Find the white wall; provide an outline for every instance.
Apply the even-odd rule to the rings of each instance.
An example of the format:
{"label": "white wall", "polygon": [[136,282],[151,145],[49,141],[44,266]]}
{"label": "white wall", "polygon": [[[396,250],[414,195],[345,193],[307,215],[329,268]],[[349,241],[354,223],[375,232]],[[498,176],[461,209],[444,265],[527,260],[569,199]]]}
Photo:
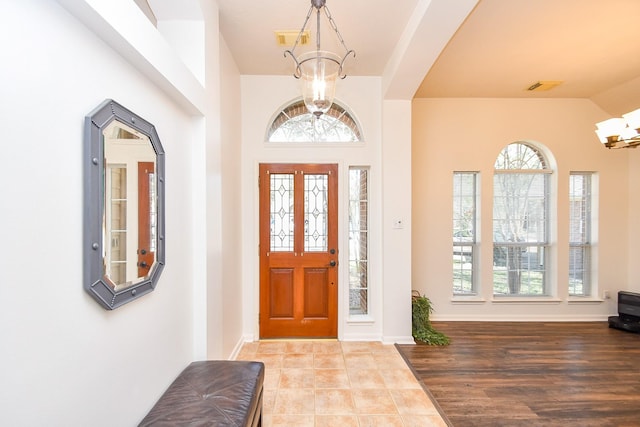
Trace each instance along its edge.
{"label": "white wall", "polygon": [[411,334],[411,240],[412,236],[411,191],[412,166],[411,161],[411,102],[407,100],[386,100],[383,104],[383,141],[382,153],[383,161],[383,222],[382,226],[383,238],[383,283],[384,341],[394,343],[414,343]]}
{"label": "white wall", "polygon": [[[637,205],[637,196],[632,196],[629,169],[629,157],[638,155],[632,150],[608,150],[599,143],[593,131],[595,123],[608,116],[589,100],[457,99],[415,99],[413,103],[413,216],[413,287],[431,298],[435,308],[433,319],[470,320],[604,320],[608,314],[616,312],[615,300],[580,302],[568,298],[566,287],[568,279],[568,185],[570,171],[592,171],[597,173],[599,184],[599,207],[597,251],[597,271],[594,277],[597,297],[604,290],[616,291],[637,287],[627,274],[627,267],[633,258],[628,249],[637,246],[629,232],[629,197]],[[504,303],[492,299],[492,252],[491,241],[480,246],[480,297],[471,302],[455,301],[452,297],[451,239],[452,171],[479,171],[481,184],[481,236],[491,236],[493,164],[500,150],[508,144],[520,140],[536,141],[549,149],[558,165],[553,180],[557,187],[557,204],[551,213],[553,222],[558,227],[551,233],[554,244],[550,273],[551,282],[557,291],[549,303]]]}
{"label": "white wall", "polygon": [[221,234],[223,243],[222,260],[222,291],[221,295],[224,333],[223,338],[222,354],[228,355],[238,351],[242,341],[243,331],[242,280],[244,269],[242,257],[242,229],[238,213],[241,209],[242,202],[241,181],[241,119],[240,96],[240,76],[237,68],[225,43],[221,40],[220,56],[222,81],[221,89],[221,153],[220,158],[225,160],[221,162],[222,186],[222,225]]}
{"label": "white wall", "polygon": [[[218,272],[209,273],[207,260],[214,259],[213,265],[221,265],[219,252],[211,254],[202,229],[206,229],[207,190],[205,155],[219,158],[220,149],[211,126],[221,132],[216,106],[205,104],[202,117],[189,116],[201,106],[206,94],[217,94],[219,58],[208,59],[206,92],[172,65],[177,60],[168,56],[169,48],[153,49],[157,40],[147,40],[155,58],[145,58],[129,45],[103,41],[104,24],[86,26],[59,4],[84,7],[83,0],[47,1],[0,2],[0,35],[4,60],[0,68],[3,165],[0,169],[2,244],[0,251],[0,297],[5,306],[0,312],[0,379],[0,425],[112,426],[137,424],[172,380],[194,358],[229,356],[234,344],[216,345],[214,353],[205,353],[209,342],[237,343],[240,338],[237,324],[227,334],[224,325],[238,323],[239,313],[225,313],[215,327],[203,329],[195,323],[206,317],[209,306],[197,311],[198,295],[207,295],[208,288],[221,288]],[[114,311],[105,311],[82,288],[83,249],[82,245],[83,117],[106,98],[114,99],[155,125],[166,153],[166,265],[155,291]],[[131,28],[148,28],[136,13],[125,17]],[[227,54],[228,79],[238,81]],[[224,304],[239,306],[237,291]],[[172,75],[163,77],[156,65],[170,69]],[[208,40],[217,43],[217,21],[212,34]],[[211,311],[224,306],[220,297]],[[220,236],[211,246],[222,247]],[[234,88],[224,96],[233,97]],[[96,0],[92,4],[107,5]]]}
{"label": "white wall", "polygon": [[[340,198],[339,203],[339,229],[340,251],[338,336],[344,340],[383,340],[383,334],[389,334],[391,339],[410,336],[410,320],[383,332],[384,317],[393,318],[393,304],[383,306],[383,240],[382,207],[384,202],[382,188],[383,175],[387,173],[382,156],[382,104],[379,78],[350,76],[339,84],[336,97],[358,119],[364,134],[365,142],[350,145],[340,144],[265,144],[266,130],[275,114],[284,106],[299,96],[297,82],[291,76],[242,76],[242,195],[243,287],[244,326],[245,340],[258,339],[259,266],[258,249],[258,165],[262,162],[314,162],[337,163],[339,167]],[[369,235],[370,241],[370,279],[371,315],[366,318],[350,318],[348,314],[348,248],[347,229],[348,167],[353,166],[371,166],[370,177],[371,226]],[[404,193],[407,200],[411,195]]]}

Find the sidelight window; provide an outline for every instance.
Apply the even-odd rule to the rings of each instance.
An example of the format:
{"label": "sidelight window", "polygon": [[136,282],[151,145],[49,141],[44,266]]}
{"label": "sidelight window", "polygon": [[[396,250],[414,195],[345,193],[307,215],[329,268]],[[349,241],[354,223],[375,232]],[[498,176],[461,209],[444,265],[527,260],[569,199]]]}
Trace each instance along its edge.
{"label": "sidelight window", "polygon": [[369,209],[368,192],[369,180],[367,167],[351,167],[349,171],[349,311],[350,315],[367,315],[369,310],[368,287],[368,273],[369,269],[368,238]]}
{"label": "sidelight window", "polygon": [[591,292],[592,236],[592,182],[593,174],[589,172],[571,172],[569,190],[569,210],[570,214],[569,225],[569,296],[591,296]]}
{"label": "sidelight window", "polygon": [[454,172],[453,179],[453,295],[477,295],[476,283],[475,279],[477,262],[477,200],[478,172]]}

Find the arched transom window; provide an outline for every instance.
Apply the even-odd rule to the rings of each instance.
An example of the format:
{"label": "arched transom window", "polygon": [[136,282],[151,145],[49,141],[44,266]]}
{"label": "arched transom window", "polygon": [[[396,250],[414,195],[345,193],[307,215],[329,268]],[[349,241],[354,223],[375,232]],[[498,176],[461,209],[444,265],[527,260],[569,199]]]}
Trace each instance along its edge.
{"label": "arched transom window", "polygon": [[276,115],[267,132],[267,142],[357,142],[361,141],[361,131],[354,118],[342,107],[334,102],[328,112],[317,118],[308,111],[303,101],[299,100],[285,107]]}

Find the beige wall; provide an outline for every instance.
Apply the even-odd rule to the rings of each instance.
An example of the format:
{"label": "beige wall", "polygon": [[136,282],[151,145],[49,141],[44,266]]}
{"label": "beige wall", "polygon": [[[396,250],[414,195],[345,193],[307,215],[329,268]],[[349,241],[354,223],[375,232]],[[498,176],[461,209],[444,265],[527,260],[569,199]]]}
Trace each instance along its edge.
{"label": "beige wall", "polygon": [[[537,319],[576,320],[603,319],[616,309],[614,301],[570,301],[566,289],[568,274],[568,179],[570,171],[593,171],[597,173],[599,185],[598,228],[596,246],[597,262],[594,285],[598,296],[605,290],[615,291],[632,288],[627,272],[632,258],[628,257],[634,239],[630,239],[627,215],[630,206],[629,173],[630,156],[636,155],[634,150],[608,150],[599,143],[593,131],[594,123],[608,116],[590,101],[575,99],[550,100],[498,99],[415,99],[412,112],[412,168],[413,172],[412,209],[412,287],[431,298],[435,306],[434,319],[518,320]],[[529,141],[541,144],[555,170],[552,179],[555,197],[551,209],[551,239],[553,247],[549,272],[555,295],[544,303],[524,301],[506,303],[492,300],[492,187],[493,165],[497,155],[504,146],[514,141]],[[480,228],[479,297],[472,301],[454,301],[451,288],[452,171],[480,171]],[[481,236],[487,236],[486,244]]]}
{"label": "beige wall", "polygon": [[640,182],[640,150],[634,148],[629,155],[629,207],[628,214],[629,222],[628,233],[629,239],[627,252],[629,253],[628,274],[628,290],[635,292],[640,292],[640,263],[635,255],[640,251],[640,242],[638,238],[640,231],[640,224],[635,220],[638,216],[638,212],[640,212],[640,194],[637,183]]}

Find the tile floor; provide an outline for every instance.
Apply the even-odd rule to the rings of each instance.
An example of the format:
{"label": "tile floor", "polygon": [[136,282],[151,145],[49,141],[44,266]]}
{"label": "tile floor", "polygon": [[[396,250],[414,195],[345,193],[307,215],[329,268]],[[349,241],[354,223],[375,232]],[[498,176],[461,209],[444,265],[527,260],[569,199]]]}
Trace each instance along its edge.
{"label": "tile floor", "polygon": [[353,427],[447,427],[437,410],[394,346],[373,342],[340,342],[333,340],[309,341],[305,340],[277,341],[246,342],[239,353],[237,360],[255,360],[264,362],[266,366],[263,405],[263,427],[326,427],[330,426]]}

